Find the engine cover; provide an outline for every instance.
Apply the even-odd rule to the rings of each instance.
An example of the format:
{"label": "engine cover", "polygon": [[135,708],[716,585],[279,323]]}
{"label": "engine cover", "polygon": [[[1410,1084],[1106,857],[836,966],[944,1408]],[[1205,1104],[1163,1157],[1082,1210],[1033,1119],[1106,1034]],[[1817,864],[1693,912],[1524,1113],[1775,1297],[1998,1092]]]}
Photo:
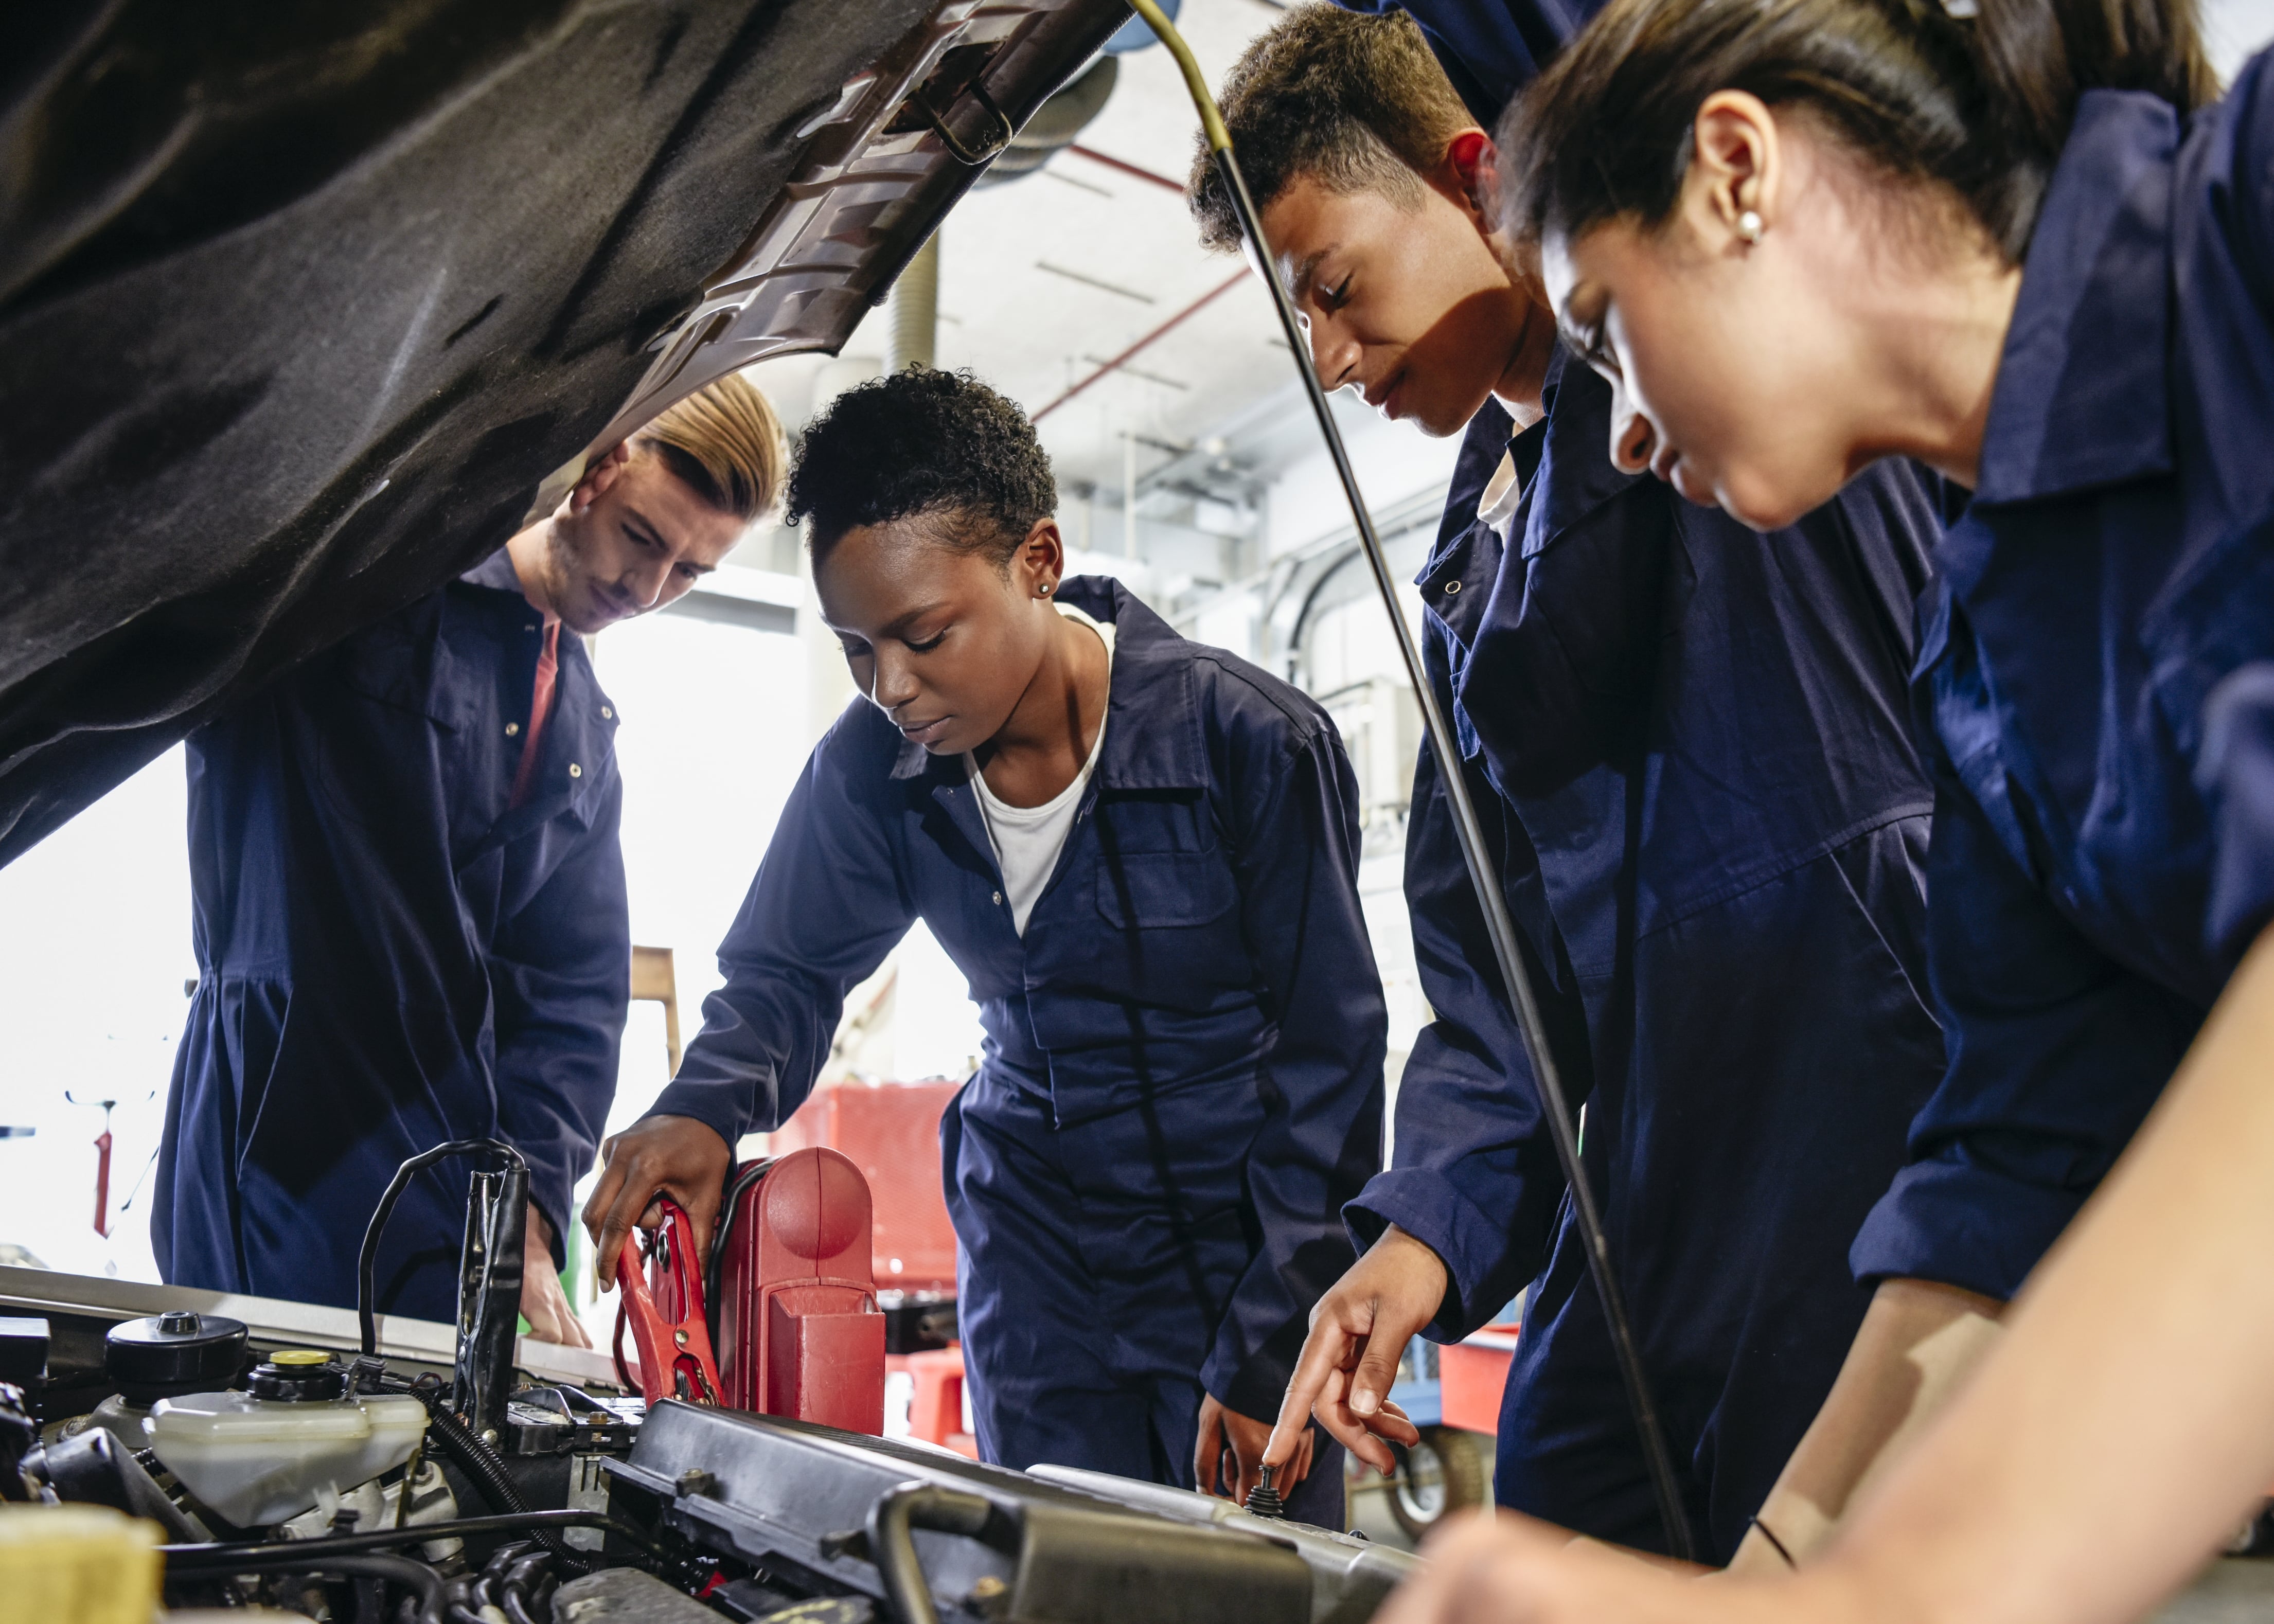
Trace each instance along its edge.
{"label": "engine cover", "polygon": [[988,1531],[968,1534],[915,1526],[914,1551],[940,1617],[1013,1624],[1064,1624],[1077,1618],[1123,1624],[1307,1624],[1312,1616],[1312,1571],[1293,1548],[1265,1535],[1185,1523],[936,1451],[807,1424],[664,1400],[650,1410],[629,1462],[609,1462],[617,1507],[662,1523],[710,1551],[753,1565],[769,1583],[794,1594],[889,1597],[884,1571],[870,1548],[871,1512],[883,1500],[915,1485],[986,1501]]}

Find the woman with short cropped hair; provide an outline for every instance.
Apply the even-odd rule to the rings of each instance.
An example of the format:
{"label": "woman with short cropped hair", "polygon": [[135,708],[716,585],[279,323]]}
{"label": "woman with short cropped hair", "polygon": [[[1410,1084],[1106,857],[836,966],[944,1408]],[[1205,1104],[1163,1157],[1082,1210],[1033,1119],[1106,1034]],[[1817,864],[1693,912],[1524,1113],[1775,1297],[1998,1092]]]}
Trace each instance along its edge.
{"label": "woman with short cropped hair", "polygon": [[[1331,720],[1314,701],[1231,654],[1183,639],[1115,580],[1065,576],[1050,464],[1020,409],[968,374],[912,369],[842,395],[803,434],[789,509],[807,527],[820,605],[862,692],[817,747],[719,956],[727,976],[676,1078],[644,1119],[615,1139],[585,1215],[606,1273],[659,1189],[673,1194],[706,1238],[737,1139],[781,1124],[806,1097],[829,1050],[845,998],[921,917],[967,977],[986,1034],[984,1055],[941,1126],[945,1196],[960,1241],[959,1320],[980,1448],[990,1462],[1089,1468],[1246,1497],[1314,1299],[1352,1260],[1339,1212],[1379,1164],[1386,1011],[1355,888],[1359,847],[1356,781]],[[1279,1478],[1291,1517],[1341,1526],[1341,1448],[1323,1442]]]}

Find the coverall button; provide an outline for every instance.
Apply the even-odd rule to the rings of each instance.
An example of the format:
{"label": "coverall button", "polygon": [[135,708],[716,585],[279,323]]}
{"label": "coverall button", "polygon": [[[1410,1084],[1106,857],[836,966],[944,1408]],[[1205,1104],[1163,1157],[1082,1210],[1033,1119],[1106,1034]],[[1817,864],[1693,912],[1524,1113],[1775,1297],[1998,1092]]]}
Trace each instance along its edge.
{"label": "coverall button", "polygon": [[991,899],[994,904],[999,906],[1003,900],[1002,893],[998,891],[993,892]]}
{"label": "coverall button", "polygon": [[571,763],[568,771],[571,778],[579,778],[582,775],[582,769],[580,764]]}
{"label": "coverall button", "polygon": [[520,730],[518,722],[508,722],[505,726],[504,732],[508,737],[513,737],[517,735]]}

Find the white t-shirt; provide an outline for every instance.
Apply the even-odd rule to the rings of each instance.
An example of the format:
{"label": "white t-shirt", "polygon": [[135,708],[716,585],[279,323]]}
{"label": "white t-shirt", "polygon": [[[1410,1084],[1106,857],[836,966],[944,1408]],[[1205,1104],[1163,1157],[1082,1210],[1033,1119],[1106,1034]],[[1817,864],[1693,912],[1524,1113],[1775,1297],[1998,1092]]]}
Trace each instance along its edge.
{"label": "white t-shirt", "polygon": [[1512,451],[1506,451],[1479,500],[1477,517],[1498,535],[1504,547],[1510,543],[1512,523],[1524,492]]}
{"label": "white t-shirt", "polygon": [[[1105,729],[1102,715],[1092,749],[1076,777],[1064,791],[1043,805],[1024,808],[1005,804],[990,790],[974,756],[967,752],[965,761],[992,843],[1018,933],[1022,936],[1034,906],[1055,868],[1073,825],[1080,801],[1101,757]],[[1104,643],[1108,659],[1109,695],[1116,628],[1096,620],[1079,609],[1061,602],[1056,605],[1061,614],[1091,628]]]}

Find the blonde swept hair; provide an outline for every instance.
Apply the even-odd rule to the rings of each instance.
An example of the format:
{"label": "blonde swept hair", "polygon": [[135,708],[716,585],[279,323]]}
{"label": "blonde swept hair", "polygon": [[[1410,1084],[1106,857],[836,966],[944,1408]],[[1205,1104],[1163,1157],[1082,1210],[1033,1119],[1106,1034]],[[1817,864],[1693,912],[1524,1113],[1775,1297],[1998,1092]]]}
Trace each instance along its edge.
{"label": "blonde swept hair", "polygon": [[786,438],[778,416],[764,395],[737,372],[725,377],[674,404],[634,433],[632,444],[657,451],[674,473],[712,506],[752,523],[777,509],[787,481],[788,457]]}

